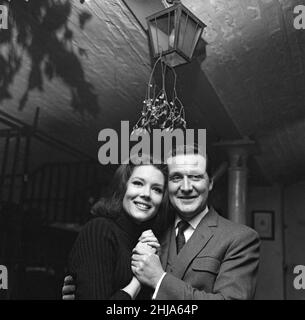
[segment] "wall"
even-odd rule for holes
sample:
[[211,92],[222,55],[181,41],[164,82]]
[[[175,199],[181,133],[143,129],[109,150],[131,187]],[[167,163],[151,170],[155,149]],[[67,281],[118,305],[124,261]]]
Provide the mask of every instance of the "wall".
[[296,290],[293,286],[293,281],[296,275],[293,274],[293,270],[296,265],[305,265],[305,195],[305,182],[297,184],[285,188],[284,194],[285,222],[285,247],[286,263],[287,267],[286,276],[287,299],[301,300],[305,300],[305,289]]
[[253,211],[274,211],[274,240],[262,240],[261,246],[259,275],[256,295],[256,299],[265,300],[284,299],[284,286],[283,263],[282,224],[281,192],[280,187],[275,186],[271,187],[249,187],[248,198],[248,224],[251,225]]

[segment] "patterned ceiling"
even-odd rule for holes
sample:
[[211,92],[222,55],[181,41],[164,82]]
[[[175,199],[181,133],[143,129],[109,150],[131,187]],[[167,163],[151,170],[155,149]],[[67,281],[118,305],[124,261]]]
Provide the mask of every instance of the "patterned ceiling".
[[[28,124],[32,124],[36,108],[40,108],[38,129],[95,158],[98,150],[97,135],[102,128],[119,128],[120,120],[129,120],[132,125],[139,116],[151,68],[147,37],[145,32],[132,13],[121,0],[87,0],[83,5],[78,1],[42,1],[28,3],[12,2],[10,8],[14,23],[9,30],[0,32],[0,110]],[[179,94],[186,107],[186,117],[190,127],[207,128],[212,141],[236,138],[246,135],[256,140],[261,150],[261,154],[255,157],[259,168],[270,181],[289,182],[305,178],[305,73],[305,31],[293,29],[293,7],[303,1],[283,0],[183,0],[183,4],[192,10],[207,26],[203,36],[205,43],[205,57],[199,55],[191,64],[177,68]]]

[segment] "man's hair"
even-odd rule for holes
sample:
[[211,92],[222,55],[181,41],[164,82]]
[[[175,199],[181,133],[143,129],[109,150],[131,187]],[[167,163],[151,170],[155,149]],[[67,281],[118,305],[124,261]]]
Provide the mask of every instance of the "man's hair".
[[165,231],[171,220],[170,221],[168,206],[168,192],[167,188],[168,172],[168,167],[164,164],[154,164],[152,158],[150,158],[150,162],[148,161],[136,163],[136,161],[131,161],[127,164],[121,164],[116,171],[109,188],[108,194],[100,199],[92,208],[91,211],[95,216],[100,216],[115,219],[123,213],[123,201],[127,188],[128,181],[136,167],[150,165],[154,167],[162,173],[164,177],[164,189],[163,198],[156,217],[152,219],[152,225],[151,227],[156,234],[160,234]]
[[206,171],[210,179],[211,177],[211,171],[210,167],[207,153],[198,146],[199,145],[195,143],[191,145],[183,144],[185,145],[176,145],[171,151],[167,158],[173,158],[179,155],[187,155],[191,154],[200,155],[206,159]]

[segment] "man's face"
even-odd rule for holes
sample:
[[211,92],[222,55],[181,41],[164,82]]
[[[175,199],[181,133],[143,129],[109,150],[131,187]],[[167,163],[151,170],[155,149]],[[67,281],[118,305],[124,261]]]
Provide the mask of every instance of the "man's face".
[[168,184],[169,196],[171,203],[181,217],[182,218],[188,221],[204,210],[207,202],[209,192],[212,188],[213,184],[210,180],[206,172],[206,158],[200,155],[190,154],[178,155],[169,159],[169,180]]

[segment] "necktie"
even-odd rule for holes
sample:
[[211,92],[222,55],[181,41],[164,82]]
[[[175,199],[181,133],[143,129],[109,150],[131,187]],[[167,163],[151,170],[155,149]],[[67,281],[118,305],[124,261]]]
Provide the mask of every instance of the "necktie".
[[187,221],[182,220],[180,221],[179,221],[177,226],[178,228],[178,234],[177,232],[176,241],[177,253],[178,255],[180,251],[184,245],[186,241],[185,239],[184,232],[187,228],[189,225]]

